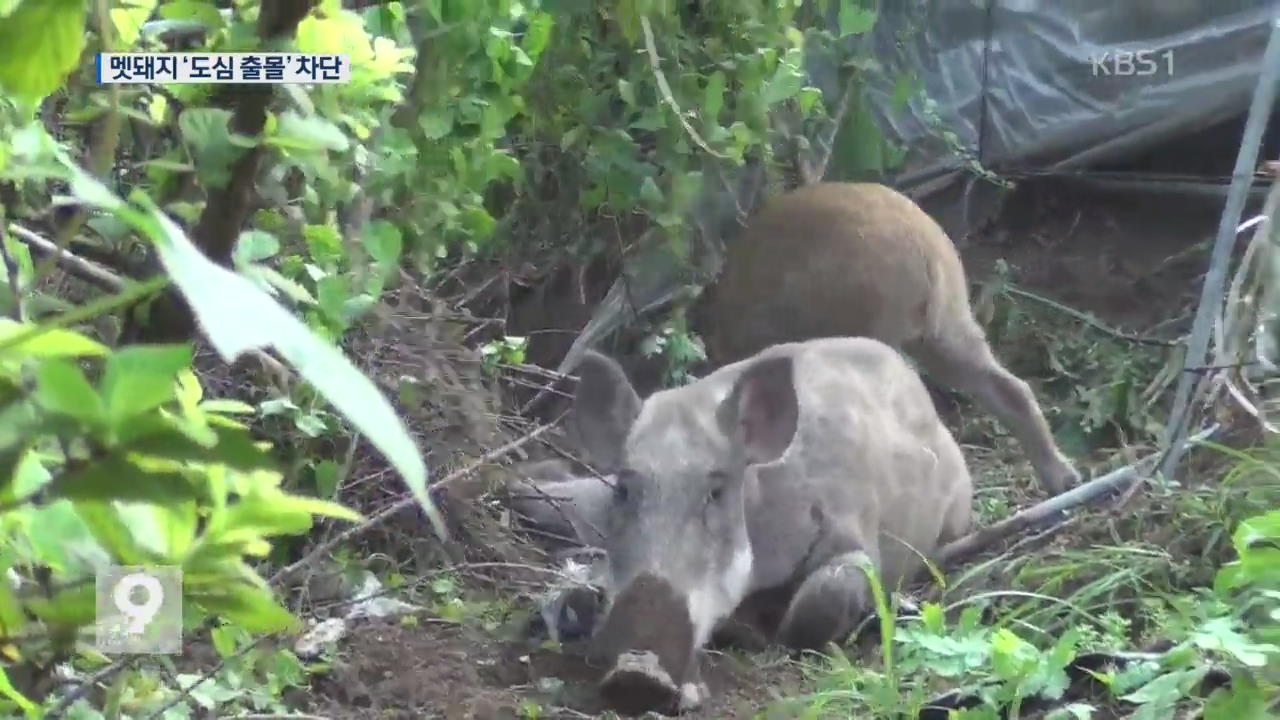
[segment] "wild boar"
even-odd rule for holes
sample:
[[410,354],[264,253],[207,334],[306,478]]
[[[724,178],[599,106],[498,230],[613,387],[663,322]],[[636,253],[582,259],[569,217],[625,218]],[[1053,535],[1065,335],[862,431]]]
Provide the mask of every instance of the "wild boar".
[[1013,433],[1027,454],[1044,489],[1056,495],[1079,481],[1079,474],[1059,450],[1030,386],[1003,367],[993,354],[971,310],[964,267],[954,245],[942,228],[909,198],[885,186],[871,183],[816,183],[768,200],[736,240],[728,244],[723,272],[694,308],[694,325],[705,337],[709,359],[715,366],[740,360],[772,345],[830,336],[862,336],[877,339],[902,351],[919,363],[931,378],[971,395],[984,410],[993,414]]
[[642,402],[617,362],[593,351],[581,363],[569,424],[591,463],[614,479],[600,529],[608,559],[605,618],[593,637],[594,652],[608,670],[600,685],[605,700],[620,712],[668,711],[695,704],[707,693],[698,676],[697,655],[715,629],[748,599],[774,597],[782,609],[766,630],[775,641],[793,648],[818,648],[845,635],[872,605],[861,563],[870,563],[890,591],[913,575],[940,544],[965,532],[970,525],[972,486],[959,446],[941,421],[919,376],[896,350],[874,339],[845,337],[776,345],[679,388],[658,391]]

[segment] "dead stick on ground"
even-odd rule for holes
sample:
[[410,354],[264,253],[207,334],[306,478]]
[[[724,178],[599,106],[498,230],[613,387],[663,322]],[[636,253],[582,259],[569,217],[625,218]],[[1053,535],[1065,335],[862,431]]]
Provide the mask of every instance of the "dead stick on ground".
[[[271,585],[277,587],[303,569],[313,563],[339,545],[377,526],[404,509],[417,505],[417,499],[411,495],[396,502],[371,516],[362,523],[348,529],[316,547],[301,559],[277,572],[267,581]],[[428,492],[437,488],[448,485],[474,472],[481,466],[491,462],[535,439],[553,427],[555,423],[548,423],[540,426],[519,438],[487,453],[479,459],[437,481],[428,485]]]
[[[1023,510],[1008,518],[975,531],[944,546],[940,552],[940,565],[951,565],[980,552],[994,543],[1022,530],[1047,520],[1062,512],[1097,499],[1109,492],[1126,486],[1142,478],[1147,469],[1159,462],[1166,453],[1155,453],[1038,504]],[[1186,440],[1186,446],[1201,442],[1217,431],[1219,426],[1215,425]]]

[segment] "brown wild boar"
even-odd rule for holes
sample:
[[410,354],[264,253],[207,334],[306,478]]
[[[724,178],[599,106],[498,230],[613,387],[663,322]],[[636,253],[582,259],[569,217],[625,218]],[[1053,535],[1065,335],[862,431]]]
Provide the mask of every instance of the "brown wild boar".
[[737,361],[775,344],[832,336],[872,337],[905,352],[936,380],[968,394],[1012,431],[1026,452],[1044,489],[1056,495],[1079,481],[1079,475],[1057,447],[1029,385],[1006,370],[994,356],[970,308],[965,272],[954,244],[939,225],[910,199],[883,185],[867,183],[821,183],[805,186],[767,201],[738,239],[728,245],[723,273],[695,309],[694,323],[706,339],[709,359],[716,365]]
[[759,614],[768,636],[791,648],[819,648],[846,635],[872,605],[861,563],[870,563],[890,590],[912,577],[939,545],[965,532],[970,525],[972,487],[960,448],[941,421],[919,376],[894,349],[872,338],[840,337],[777,345],[718,370],[686,386],[656,392],[642,402],[616,361],[592,352],[581,363],[569,422],[593,465],[613,481],[608,503],[596,519],[608,558],[605,617],[594,636],[595,652],[609,670],[600,684],[605,701],[620,712],[669,711],[697,704],[707,691],[698,678],[698,653],[720,624],[755,598],[774,598],[779,612]]

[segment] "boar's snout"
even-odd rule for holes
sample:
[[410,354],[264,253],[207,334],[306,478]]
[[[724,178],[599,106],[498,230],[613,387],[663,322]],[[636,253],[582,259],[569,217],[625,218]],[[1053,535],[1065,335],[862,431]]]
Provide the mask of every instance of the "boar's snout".
[[675,712],[679,703],[681,686],[691,669],[696,654],[694,629],[689,614],[687,599],[663,578],[649,572],[637,576],[615,596],[596,638],[595,654],[608,669],[601,682],[600,691],[606,703],[614,710],[629,715],[637,715],[648,711]]

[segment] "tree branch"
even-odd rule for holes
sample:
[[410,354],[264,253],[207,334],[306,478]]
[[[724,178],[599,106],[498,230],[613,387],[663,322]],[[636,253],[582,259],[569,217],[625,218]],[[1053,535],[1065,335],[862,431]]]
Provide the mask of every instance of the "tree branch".
[[[250,210],[257,172],[263,151],[260,144],[243,151],[230,168],[230,177],[223,187],[209,190],[206,204],[192,232],[192,240],[210,260],[230,268],[232,249]],[[189,307],[176,289],[171,289],[152,306],[151,321],[145,328],[137,327],[131,317],[122,338],[129,342],[184,342],[195,333],[195,321]],[[235,86],[231,89],[233,110],[228,129],[233,133],[256,139],[264,130],[268,107],[273,97],[273,86],[246,84]],[[283,37],[292,35],[298,24],[310,11],[314,0],[277,0],[262,4],[258,21],[258,32],[261,43],[267,45]]]

